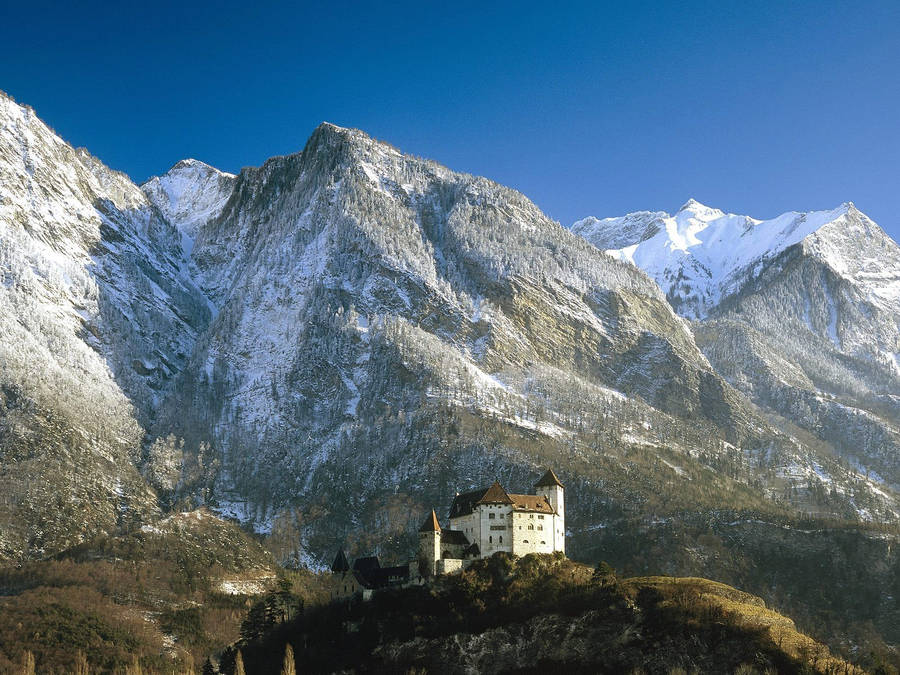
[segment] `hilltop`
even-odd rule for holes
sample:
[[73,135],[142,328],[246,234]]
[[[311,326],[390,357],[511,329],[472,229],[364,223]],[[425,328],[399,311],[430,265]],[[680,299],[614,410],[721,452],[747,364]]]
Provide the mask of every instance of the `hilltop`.
[[0,673],[18,673],[25,649],[33,653],[39,674],[71,674],[81,654],[93,672],[121,672],[136,659],[146,672],[187,672],[200,665],[210,652],[220,650],[238,637],[240,624],[253,600],[277,589],[297,602],[310,602],[322,597],[316,577],[308,572],[292,572],[276,566],[273,556],[252,536],[203,509],[172,515],[122,535],[98,537],[47,560],[28,562],[16,567],[0,568]]
[[256,639],[239,642],[223,656],[222,672],[231,674],[238,647],[248,674],[277,673],[288,642],[305,672],[490,673],[533,673],[553,671],[576,673],[677,672],[677,668],[705,673],[762,672],[768,669],[783,673],[818,672],[860,673],[864,672],[831,655],[827,648],[799,632],[790,619],[768,608],[761,599],[720,583],[698,578],[654,577],[619,579],[605,563],[594,568],[565,559],[562,555],[530,554],[520,559],[501,552],[456,575],[441,578],[432,586],[377,593],[371,602],[334,603],[307,611],[301,618],[275,625]]

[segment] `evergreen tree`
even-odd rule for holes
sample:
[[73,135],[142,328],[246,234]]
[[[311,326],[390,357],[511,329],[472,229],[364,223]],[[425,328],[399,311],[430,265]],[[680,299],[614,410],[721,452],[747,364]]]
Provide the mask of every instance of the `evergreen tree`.
[[217,672],[211,661],[211,660],[208,656],[202,668],[202,675],[216,675]]
[[242,639],[249,642],[257,639],[263,636],[272,624],[271,619],[270,607],[266,601],[261,601],[254,604],[241,624],[240,634]]
[[293,648],[290,643],[286,644],[284,659],[281,671],[281,675],[296,675],[296,671]]
[[23,675],[35,675],[35,659],[34,655],[30,650],[26,650],[23,655],[22,660],[22,671]]
[[83,651],[77,649],[75,660],[73,675],[90,675],[91,672],[89,664]]
[[138,657],[134,655],[131,664],[126,666],[125,671],[126,675],[143,675],[143,673]]

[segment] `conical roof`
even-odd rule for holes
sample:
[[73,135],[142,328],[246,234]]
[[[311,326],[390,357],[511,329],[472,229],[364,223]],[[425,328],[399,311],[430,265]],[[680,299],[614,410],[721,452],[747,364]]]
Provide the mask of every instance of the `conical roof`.
[[551,487],[553,486],[564,487],[552,469],[548,468],[546,472],[540,480],[535,485],[535,487]]
[[442,532],[435,512],[433,508],[431,512],[420,528],[418,532]]
[[512,504],[513,500],[509,497],[508,493],[504,490],[498,481],[495,481],[484,493],[477,503],[503,503]]
[[349,562],[342,548],[340,549],[335,558],[331,568],[333,572],[337,573],[340,572],[346,572],[350,570]]

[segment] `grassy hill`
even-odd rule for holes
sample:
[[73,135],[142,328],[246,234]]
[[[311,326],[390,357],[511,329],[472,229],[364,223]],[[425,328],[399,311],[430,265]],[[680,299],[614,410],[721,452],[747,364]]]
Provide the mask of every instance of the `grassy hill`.
[[499,554],[477,563],[462,574],[441,579],[433,586],[381,592],[370,602],[338,603],[311,608],[298,618],[276,625],[256,639],[241,641],[223,654],[222,673],[232,673],[238,648],[249,675],[279,672],[287,643],[295,650],[298,672],[413,673],[535,673],[553,670],[569,673],[727,673],[776,672],[863,673],[860,669],[832,655],[826,647],[798,631],[792,620],[767,608],[760,598],[707,579],[658,577],[619,579],[609,567],[601,564],[597,569],[556,556],[531,555],[520,558]]
[[98,538],[57,555],[54,559],[24,563],[15,567],[0,568],[0,673],[19,673],[27,651],[33,655],[38,674],[75,673],[79,660],[86,660],[90,672],[121,672],[137,663],[145,673],[198,672],[207,655],[238,639],[240,624],[255,599],[278,586],[307,601],[319,600],[314,574],[283,571],[258,541],[233,524],[221,520],[204,510],[176,514],[121,536]]

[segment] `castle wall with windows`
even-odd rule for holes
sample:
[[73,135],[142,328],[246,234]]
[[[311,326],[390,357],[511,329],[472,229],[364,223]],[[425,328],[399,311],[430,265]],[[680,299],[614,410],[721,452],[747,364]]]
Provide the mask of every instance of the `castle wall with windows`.
[[346,598],[360,593],[365,600],[377,589],[425,583],[430,576],[458,573],[476,560],[504,552],[520,556],[535,553],[565,552],[565,524],[564,487],[552,470],[548,469],[535,486],[533,494],[508,493],[497,481],[488,488],[457,495],[452,502],[446,528],[442,527],[433,509],[418,531],[419,545],[416,559],[405,566],[382,568],[376,556],[357,558],[352,565],[340,550],[332,566],[333,578],[332,598]]

